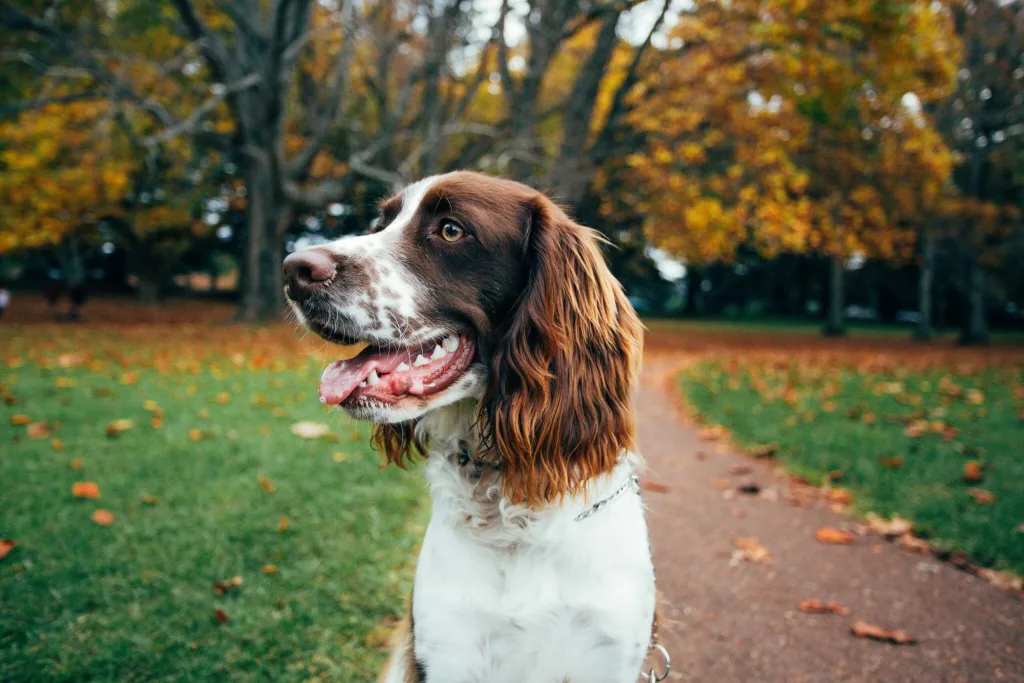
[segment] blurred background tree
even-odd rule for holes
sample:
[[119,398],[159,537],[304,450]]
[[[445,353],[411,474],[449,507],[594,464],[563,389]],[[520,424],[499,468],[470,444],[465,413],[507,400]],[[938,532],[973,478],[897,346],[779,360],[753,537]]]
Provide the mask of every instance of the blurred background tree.
[[244,320],[279,316],[283,301],[279,263],[286,251],[366,228],[378,199],[406,181],[458,168],[473,168],[523,180],[551,193],[615,244],[608,258],[642,312],[823,317],[826,334],[843,334],[847,317],[916,323],[916,336],[928,340],[938,325],[960,324],[963,342],[985,342],[989,323],[1020,322],[1024,285],[1014,260],[1021,255],[1022,125],[1021,2],[985,1],[665,0],[445,0],[439,2],[327,0],[127,0],[119,3],[0,0],[3,67],[0,90],[0,251],[31,280],[31,263],[46,263],[68,281],[85,278],[86,262],[150,300],[206,271],[208,284],[226,279]]

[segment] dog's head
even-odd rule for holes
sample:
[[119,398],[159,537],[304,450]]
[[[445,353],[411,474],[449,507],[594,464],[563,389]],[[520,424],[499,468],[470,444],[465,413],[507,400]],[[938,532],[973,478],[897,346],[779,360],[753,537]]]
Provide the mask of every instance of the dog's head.
[[412,422],[434,409],[465,399],[475,399],[484,448],[500,462],[506,496],[516,501],[542,502],[579,490],[587,479],[613,468],[623,449],[633,446],[634,430],[630,401],[639,361],[641,325],[620,286],[607,269],[594,232],[577,224],[544,195],[524,185],[475,173],[457,172],[418,181],[382,203],[380,219],[371,234],[347,238],[289,255],[285,262],[288,300],[298,317],[323,338],[343,345],[368,344],[356,357],[328,365],[319,383],[322,402],[339,405],[353,416],[377,422],[377,439],[389,461],[401,464],[413,447]]

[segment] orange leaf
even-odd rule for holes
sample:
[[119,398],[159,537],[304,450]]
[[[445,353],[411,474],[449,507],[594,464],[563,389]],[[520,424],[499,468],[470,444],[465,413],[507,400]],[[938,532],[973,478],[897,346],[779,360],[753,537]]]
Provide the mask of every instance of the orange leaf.
[[54,438],[51,442],[53,449],[57,451],[62,451],[64,447],[63,442],[58,438]]
[[969,461],[964,464],[963,481],[969,483],[976,483],[981,482],[984,478],[983,468],[982,464],[976,461]]
[[805,599],[798,604],[798,610],[806,613],[823,614],[834,614],[842,616],[847,616],[851,610],[835,602],[828,602],[824,603],[815,599]]
[[84,465],[84,462],[82,458],[74,458],[69,464],[70,468],[74,470],[81,470]]
[[50,436],[51,430],[46,421],[37,421],[26,426],[26,433],[30,439],[41,439]]
[[215,609],[215,610],[214,616],[217,623],[222,624],[226,623],[231,619],[226,612],[219,608]]
[[855,537],[849,533],[833,527],[826,526],[818,529],[815,534],[815,538],[821,543],[826,544],[851,544],[855,542]]
[[910,644],[916,643],[916,640],[904,631],[896,629],[890,629],[871,624],[861,621],[855,621],[851,627],[851,630],[854,635],[862,638],[872,639],[899,645]]
[[265,574],[271,575],[276,574],[278,570],[276,565],[268,563],[261,566],[261,571]]
[[17,426],[26,425],[31,422],[31,418],[27,415],[17,414],[19,415],[11,415],[10,420],[11,424]]
[[979,504],[992,504],[996,502],[996,496],[990,491],[979,488],[968,488],[968,494]]
[[767,458],[776,454],[779,448],[778,444],[766,444],[754,446],[750,451],[750,455],[756,458]]
[[202,439],[203,435],[202,431],[197,428],[192,428],[189,432],[189,438],[193,441],[198,441]]
[[289,522],[287,517],[280,517],[278,525],[278,531],[283,532],[287,531],[289,527]]
[[215,399],[217,403],[221,404],[225,404],[229,403],[231,399],[230,395],[226,392],[220,392]]
[[72,488],[72,495],[79,498],[93,499],[97,499],[101,496],[99,487],[94,481],[87,481],[83,482],[76,482]]
[[231,578],[224,581],[216,581],[213,585],[213,590],[216,595],[220,595],[238,588],[242,585],[243,581],[242,577],[240,575],[236,575]]
[[756,563],[769,564],[773,564],[773,559],[770,554],[770,551],[755,538],[751,537],[737,537],[733,539],[736,549],[733,553],[731,564],[736,564],[743,560]]
[[118,419],[108,424],[105,431],[108,437],[115,437],[126,431],[132,429],[135,425],[134,420],[128,419]]
[[276,492],[276,488],[270,480],[264,475],[260,474],[258,478],[259,482],[261,486],[267,494],[272,494]]
[[17,544],[15,541],[8,539],[0,539],[0,559],[5,558],[13,549]]
[[92,521],[97,524],[103,526],[110,526],[113,524],[115,517],[114,513],[103,509],[97,509],[92,516]]
[[648,479],[639,480],[639,487],[643,490],[660,493],[667,493],[670,491],[670,487],[663,483]]
[[881,463],[886,467],[890,469],[898,469],[903,466],[904,460],[903,456],[881,456]]
[[143,495],[141,498],[141,502],[147,505],[154,505],[158,504],[159,500],[158,496],[150,495]]
[[699,431],[699,438],[703,441],[713,441],[718,440],[726,436],[727,430],[722,426],[716,425],[703,428]]

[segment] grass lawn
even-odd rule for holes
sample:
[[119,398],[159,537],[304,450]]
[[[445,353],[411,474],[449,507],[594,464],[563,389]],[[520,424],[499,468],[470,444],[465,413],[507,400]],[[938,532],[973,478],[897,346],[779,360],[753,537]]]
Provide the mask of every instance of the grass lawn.
[[[691,406],[708,421],[727,426],[738,443],[748,445],[778,444],[778,455],[789,470],[820,483],[831,472],[854,493],[857,510],[886,516],[899,515],[913,520],[916,534],[930,538],[940,547],[963,550],[979,563],[1024,574],[1024,371],[1019,365],[981,367],[967,364],[912,368],[898,362],[801,360],[788,357],[703,362],[682,372],[679,382]],[[965,481],[965,469],[980,469],[980,479]]]
[[[296,340],[292,329],[269,330],[236,326],[135,328],[48,326],[0,329],[0,382],[4,399],[0,424],[0,537],[18,543],[0,562],[0,680],[307,680],[372,681],[386,653],[382,646],[411,582],[412,559],[425,520],[425,489],[417,474],[381,468],[368,443],[367,430],[320,406],[315,392],[323,345]],[[307,440],[291,433],[292,425],[305,419],[329,426],[329,436]],[[99,499],[73,497],[73,484],[90,481],[99,485]],[[106,434],[109,422],[132,419],[133,426],[114,437]],[[114,513],[113,524],[104,527],[91,519],[98,508]],[[213,584],[237,577],[242,581],[218,594]]]

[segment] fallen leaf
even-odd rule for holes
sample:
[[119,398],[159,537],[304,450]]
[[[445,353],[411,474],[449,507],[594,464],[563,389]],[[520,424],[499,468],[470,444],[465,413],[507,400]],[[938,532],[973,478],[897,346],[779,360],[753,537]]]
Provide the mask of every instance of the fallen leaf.
[[53,449],[57,451],[61,451],[64,449],[64,445],[60,438],[54,438],[51,442]]
[[869,527],[873,532],[887,537],[894,538],[911,532],[912,528],[912,524],[909,520],[896,516],[889,520],[884,519],[874,513],[869,513],[866,517]]
[[755,458],[767,458],[776,454],[779,449],[779,444],[765,444],[763,445],[757,445],[750,449],[750,455]]
[[898,469],[902,467],[904,463],[904,456],[893,456],[883,455],[881,458],[881,463],[886,467],[890,469]]
[[43,421],[40,421],[28,424],[26,430],[27,436],[31,439],[40,439],[49,437],[51,433],[51,429],[47,422]]
[[158,504],[159,500],[158,496],[150,495],[143,495],[141,498],[141,502],[147,505],[154,505]]
[[851,627],[851,631],[855,636],[900,645],[916,643],[916,640],[904,631],[897,629],[889,629],[858,620],[853,623]]
[[259,482],[264,491],[268,494],[272,494],[276,492],[276,488],[270,480],[264,475],[260,474],[258,477]]
[[853,544],[856,538],[851,534],[845,531],[832,527],[826,526],[818,529],[815,534],[815,538],[821,543],[826,544]]
[[344,462],[348,460],[348,456],[343,452],[339,451],[335,451],[332,455],[333,461],[339,463]]
[[19,414],[17,415],[11,415],[10,420],[11,424],[16,426],[20,426],[29,424],[33,420],[27,415]]
[[105,431],[108,437],[115,437],[126,431],[132,429],[135,425],[134,420],[128,419],[118,419],[108,424]]
[[213,585],[213,590],[215,595],[222,595],[237,588],[241,587],[243,580],[240,575],[235,575],[229,579],[222,581],[215,581]]
[[976,483],[980,482],[984,479],[983,466],[979,461],[967,461],[964,465],[963,481],[967,483]]
[[320,423],[308,421],[302,421],[293,424],[290,429],[291,433],[301,438],[308,439],[316,439],[321,437],[330,431],[327,425]]
[[711,482],[712,487],[719,490],[723,490],[730,489],[732,485],[729,479],[723,478],[713,478]]
[[741,464],[737,464],[730,467],[728,473],[733,476],[741,476],[745,475],[750,474],[752,470],[750,466]]
[[720,439],[727,435],[727,431],[723,426],[717,425],[706,427],[699,429],[698,436],[701,441],[714,441]]
[[278,570],[277,566],[273,564],[268,563],[261,566],[260,570],[265,574],[272,575],[276,574]]
[[283,532],[287,531],[289,527],[289,522],[287,517],[280,517],[278,525],[278,531]]
[[195,441],[200,441],[203,437],[203,433],[200,429],[196,428],[192,428],[189,432],[189,436],[190,440]]
[[127,372],[122,375],[120,379],[120,383],[124,385],[129,385],[137,383],[139,378],[138,373],[134,372]]
[[849,490],[842,488],[833,488],[828,490],[826,496],[830,501],[844,505],[849,505],[852,503],[853,499],[852,495]]
[[916,537],[909,533],[898,537],[897,544],[905,549],[920,553],[929,553],[933,550],[931,545],[928,541]]
[[160,410],[158,403],[154,400],[149,399],[144,401],[144,409],[150,412],[159,412]]
[[76,458],[70,461],[69,465],[72,470],[81,470],[84,465],[84,462],[82,458]]
[[822,614],[834,614],[842,616],[847,616],[851,610],[835,602],[828,602],[824,603],[816,599],[805,599],[798,604],[798,610],[805,613]]
[[110,526],[113,524],[115,517],[114,513],[103,509],[97,509],[93,514],[91,519],[95,523],[102,526]]
[[1008,572],[1004,572],[987,568],[980,568],[977,574],[1000,589],[1018,591],[1024,590],[1024,580],[1022,577],[1013,575]]
[[217,623],[222,624],[226,623],[231,619],[226,612],[219,608],[215,609],[215,610],[214,616]]
[[215,398],[216,402],[219,404],[228,404],[231,400],[231,396],[226,392],[219,392]]
[[768,564],[772,564],[773,560],[768,549],[760,543],[756,538],[750,537],[735,537],[733,541],[736,548],[733,553],[732,559],[730,564],[735,565],[744,560],[755,563]]
[[659,493],[667,493],[670,491],[670,487],[663,483],[648,479],[643,479],[638,482],[638,484],[641,490],[644,490]]
[[971,488],[967,491],[977,504],[992,504],[996,502],[996,496],[990,491],[978,488]]
[[6,557],[13,549],[17,544],[16,542],[10,539],[0,539],[0,560]]
[[903,431],[904,435],[910,438],[917,438],[926,433],[929,428],[929,422],[922,420],[916,420],[909,425]]
[[75,482],[72,487],[72,495],[79,498],[92,499],[98,499],[101,495],[99,486],[93,481]]

